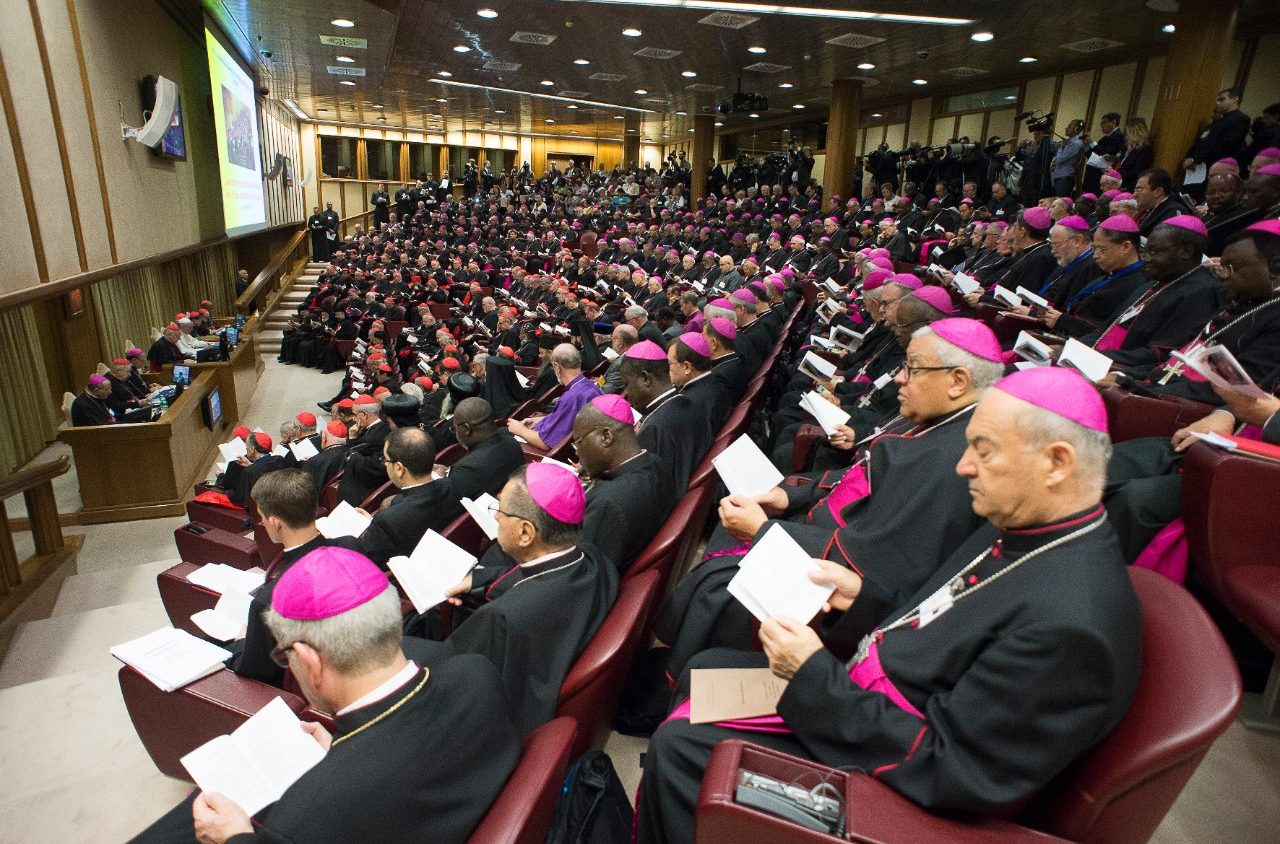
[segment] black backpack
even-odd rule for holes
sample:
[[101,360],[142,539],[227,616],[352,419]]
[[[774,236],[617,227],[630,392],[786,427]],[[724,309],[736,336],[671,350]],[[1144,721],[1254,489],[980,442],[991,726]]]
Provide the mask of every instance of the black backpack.
[[598,749],[591,749],[575,760],[568,770],[559,800],[547,844],[630,844],[632,830],[633,810],[624,788],[608,755]]

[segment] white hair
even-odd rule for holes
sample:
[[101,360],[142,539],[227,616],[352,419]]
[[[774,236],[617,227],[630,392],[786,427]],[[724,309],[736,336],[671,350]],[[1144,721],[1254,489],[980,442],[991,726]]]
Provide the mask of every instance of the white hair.
[[393,585],[388,584],[387,588],[376,597],[350,610],[330,618],[318,620],[299,620],[283,617],[271,607],[262,614],[264,620],[278,644],[284,648],[303,641],[322,655],[339,673],[358,676],[389,664],[402,649],[402,619],[399,594]]
[[1106,481],[1107,468],[1112,452],[1112,443],[1108,433],[1089,428],[1049,410],[1028,404],[1028,411],[1017,416],[1017,428],[1030,449],[1043,448],[1055,442],[1066,442],[1074,448],[1077,456],[1077,475],[1101,494]]
[[1005,368],[1002,362],[992,361],[973,354],[940,337],[927,325],[916,330],[912,335],[912,339],[933,335],[935,342],[935,350],[942,366],[966,369],[969,373],[972,383],[979,393],[992,386],[1003,377]]

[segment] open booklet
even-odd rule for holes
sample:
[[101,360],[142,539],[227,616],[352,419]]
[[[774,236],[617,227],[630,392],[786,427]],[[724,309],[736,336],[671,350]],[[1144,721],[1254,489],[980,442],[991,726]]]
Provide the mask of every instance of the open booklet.
[[319,453],[314,444],[308,439],[305,438],[290,444],[289,449],[297,461],[302,462],[315,456]]
[[247,447],[245,441],[238,437],[236,437],[227,443],[219,444],[218,449],[225,463],[229,463],[247,454]]
[[958,272],[954,274],[951,284],[964,296],[982,289],[982,284],[978,280],[963,272]]
[[1186,350],[1173,352],[1171,356],[1205,379],[1212,385],[1220,390],[1256,399],[1270,398],[1268,394],[1256,385],[1229,349],[1220,345],[1201,345]]
[[498,502],[491,494],[486,492],[474,499],[463,497],[460,502],[466,511],[483,531],[490,540],[496,539],[498,527],[494,512]]
[[282,698],[276,697],[231,733],[214,738],[182,757],[180,762],[202,791],[219,793],[233,801],[251,816],[279,800],[285,791],[325,757],[325,750],[302,727],[300,721]]
[[205,609],[191,615],[191,621],[210,638],[224,642],[244,637],[252,601],[248,594],[234,590],[223,591],[215,606],[210,609]]
[[1039,366],[1046,366],[1053,363],[1053,349],[1025,331],[1021,331],[1017,337],[1013,349],[1014,353],[1025,360]]
[[817,584],[810,580],[808,573],[819,569],[808,553],[779,525],[775,523],[739,562],[739,570],[727,587],[729,592],[760,621],[782,616],[806,624],[814,617],[834,591],[833,587]]
[[109,648],[111,655],[135,669],[163,691],[171,692],[221,669],[225,661],[234,654],[184,631],[171,627],[165,627],[138,638]]
[[418,612],[422,613],[446,600],[447,590],[459,582],[477,564],[477,558],[433,530],[428,529],[409,556],[394,556],[387,565]]
[[372,520],[372,516],[365,514],[343,500],[326,516],[315,519],[317,528],[324,537],[330,539],[345,536],[360,537]]
[[833,326],[830,331],[830,341],[836,346],[848,352],[853,352],[857,350],[865,338],[865,332],[861,333],[845,326]]
[[838,405],[833,404],[814,391],[808,391],[802,395],[799,402],[800,406],[813,416],[828,437],[834,434],[836,427],[847,423],[851,416]]
[[188,582],[221,594],[231,590],[251,594],[265,582],[265,572],[259,568],[244,570],[221,563],[207,563],[189,573],[186,577]]
[[800,373],[819,381],[829,381],[835,376],[837,369],[836,364],[831,363],[810,351],[805,354],[797,368]]
[[782,482],[783,476],[745,432],[712,460],[715,469],[731,494],[752,497],[765,493]]
[[1074,338],[1069,338],[1065,343],[1057,361],[1057,366],[1075,369],[1087,379],[1093,382],[1098,382],[1107,375],[1113,362],[1105,355]]

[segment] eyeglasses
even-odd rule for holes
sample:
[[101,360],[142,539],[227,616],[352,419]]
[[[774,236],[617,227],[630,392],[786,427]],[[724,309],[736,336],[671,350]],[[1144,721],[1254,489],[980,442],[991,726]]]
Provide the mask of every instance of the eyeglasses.
[[914,374],[919,372],[942,371],[949,371],[958,368],[953,366],[914,366],[905,364],[900,368],[905,374],[904,381],[910,381]]
[[900,322],[895,319],[891,327],[896,328],[904,328],[928,322],[927,320],[921,319],[904,322]]
[[605,430],[605,426],[599,426],[590,430],[581,437],[572,439],[571,442],[572,446],[576,449],[579,447],[580,443],[589,438],[593,434],[599,431]]
[[500,514],[506,517],[528,521],[529,520],[520,515],[502,510],[496,503],[488,505],[489,512],[495,516]]
[[271,651],[270,656],[273,662],[282,668],[289,668],[289,663],[287,654],[292,651],[298,642],[276,648]]

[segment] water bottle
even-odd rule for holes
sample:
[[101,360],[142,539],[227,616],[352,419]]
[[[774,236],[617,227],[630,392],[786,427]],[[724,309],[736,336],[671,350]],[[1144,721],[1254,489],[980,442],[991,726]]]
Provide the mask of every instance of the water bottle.
[[162,394],[159,399],[159,404],[161,415],[167,411],[168,406],[167,395]]

